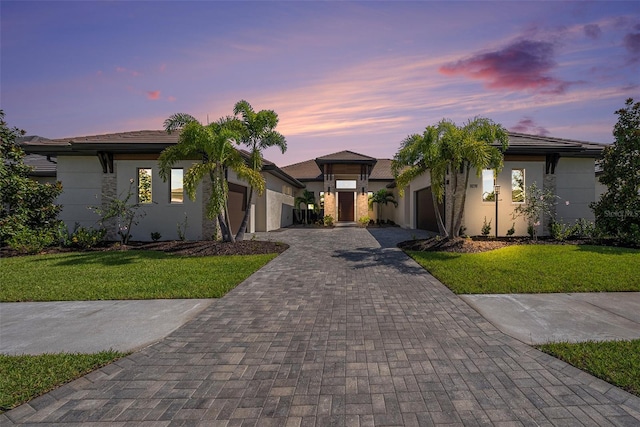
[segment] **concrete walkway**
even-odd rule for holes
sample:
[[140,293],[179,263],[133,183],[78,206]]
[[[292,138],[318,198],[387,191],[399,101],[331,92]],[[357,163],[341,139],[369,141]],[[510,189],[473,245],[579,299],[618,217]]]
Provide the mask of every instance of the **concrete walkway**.
[[640,399],[538,351],[501,332],[392,245],[409,237],[394,229],[367,230],[356,228],[327,229],[292,229],[269,236],[291,244],[291,248],[216,303],[199,312],[192,321],[157,343],[0,416],[0,424],[157,425],[285,426],[330,425],[382,426],[403,425],[638,425],[640,421]]

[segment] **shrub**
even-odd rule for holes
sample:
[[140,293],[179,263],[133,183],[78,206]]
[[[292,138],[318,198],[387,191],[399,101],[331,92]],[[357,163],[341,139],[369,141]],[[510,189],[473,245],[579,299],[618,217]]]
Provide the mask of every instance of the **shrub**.
[[323,219],[323,222],[325,226],[329,227],[333,226],[334,220],[332,216],[330,215],[325,215]]
[[573,227],[566,225],[562,221],[552,220],[550,223],[550,232],[551,236],[554,240],[562,242],[572,235],[573,231]]
[[490,234],[491,230],[491,220],[487,223],[486,219],[486,215],[484,218],[483,225],[481,231],[483,236],[487,236]]
[[358,221],[361,225],[363,227],[365,227],[370,223],[371,219],[367,216],[361,216]]
[[100,244],[103,240],[106,235],[106,229],[103,228],[95,229],[88,227],[83,227],[76,223],[75,227],[70,239],[71,241],[71,246],[77,247],[81,249],[88,249],[96,246]]
[[594,238],[595,230],[595,225],[594,223],[583,218],[579,218],[576,222],[572,228],[571,237],[580,238]]
[[46,247],[52,245],[55,241],[54,233],[50,230],[42,230],[27,228],[23,227],[13,234],[7,241],[9,247],[17,251],[22,254],[35,254],[41,252]]
[[513,226],[509,229],[508,229],[506,234],[507,236],[511,236],[515,234],[515,222],[511,225]]
[[158,232],[152,232],[151,235],[151,239],[155,242],[156,242],[161,239],[161,234]]

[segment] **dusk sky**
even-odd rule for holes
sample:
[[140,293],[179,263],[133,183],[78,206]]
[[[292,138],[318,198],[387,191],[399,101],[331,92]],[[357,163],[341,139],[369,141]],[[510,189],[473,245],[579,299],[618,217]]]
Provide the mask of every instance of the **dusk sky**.
[[0,103],[9,124],[26,130],[29,135],[56,138],[148,129],[162,129],[164,120],[177,111],[191,114],[204,123],[232,113],[234,102],[245,98],[256,110],[273,109],[281,119],[277,129],[287,137],[288,152],[267,151],[264,156],[282,166],[346,149],[379,158],[392,158],[403,138],[447,117],[460,124],[476,116],[488,117],[512,131],[605,143],[613,142],[612,128],[627,97],[640,100],[640,1],[555,2],[487,1],[461,2],[414,1],[344,2],[128,2],[0,1],[1,32]]

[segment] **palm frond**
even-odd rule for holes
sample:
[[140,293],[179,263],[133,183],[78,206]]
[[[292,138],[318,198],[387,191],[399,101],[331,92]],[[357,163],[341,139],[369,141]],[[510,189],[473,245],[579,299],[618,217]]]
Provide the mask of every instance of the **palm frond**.
[[164,121],[164,127],[166,132],[170,134],[175,131],[182,129],[187,123],[193,122],[197,122],[197,119],[190,115],[186,113],[177,113],[174,114]]

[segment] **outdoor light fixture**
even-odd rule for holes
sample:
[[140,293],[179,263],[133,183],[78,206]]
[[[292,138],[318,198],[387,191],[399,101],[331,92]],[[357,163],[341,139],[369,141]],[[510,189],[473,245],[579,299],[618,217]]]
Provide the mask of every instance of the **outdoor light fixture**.
[[330,194],[331,194],[331,188],[329,185],[327,188],[327,193]]
[[494,189],[495,207],[495,236],[497,239],[498,235],[498,205],[500,190],[500,185],[494,185]]
[[365,187],[362,187],[362,193],[364,196],[365,192]]

